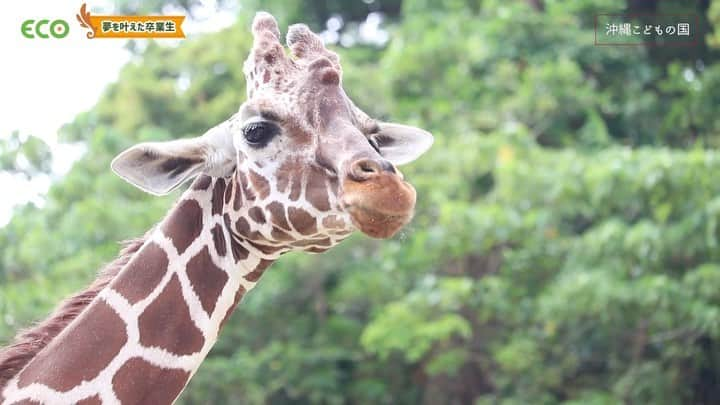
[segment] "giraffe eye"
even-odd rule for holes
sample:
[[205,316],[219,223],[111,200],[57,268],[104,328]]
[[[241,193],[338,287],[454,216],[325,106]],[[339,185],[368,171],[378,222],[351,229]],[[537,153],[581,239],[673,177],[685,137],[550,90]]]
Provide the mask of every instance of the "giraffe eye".
[[259,121],[247,124],[243,129],[243,135],[250,146],[258,148],[266,146],[273,137],[279,132],[279,128],[275,124],[265,121]]

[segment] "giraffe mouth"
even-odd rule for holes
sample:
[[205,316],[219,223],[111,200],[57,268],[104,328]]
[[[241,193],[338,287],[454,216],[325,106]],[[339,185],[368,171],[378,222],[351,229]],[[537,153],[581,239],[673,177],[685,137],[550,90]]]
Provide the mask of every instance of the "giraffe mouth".
[[351,219],[353,224],[364,233],[370,237],[383,239],[392,237],[405,225],[411,221],[413,215],[412,212],[407,214],[399,215],[388,214],[371,208],[355,205],[346,208],[350,214]]
[[413,218],[416,195],[415,189],[409,184],[396,175],[390,173],[379,176],[375,180],[358,182],[347,178],[343,183],[343,191],[342,202],[345,209],[350,215],[352,222],[360,231],[373,238],[388,238],[393,236]]

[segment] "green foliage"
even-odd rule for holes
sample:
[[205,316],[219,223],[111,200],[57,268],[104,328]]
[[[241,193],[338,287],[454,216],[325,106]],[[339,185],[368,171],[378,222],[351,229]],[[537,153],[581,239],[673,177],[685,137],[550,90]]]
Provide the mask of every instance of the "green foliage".
[[[720,169],[720,122],[716,113],[720,95],[720,66],[716,62],[716,33],[691,53],[650,48],[593,46],[593,13],[631,10],[639,4],[616,0],[548,1],[445,1],[405,0],[397,22],[388,26],[392,38],[384,49],[360,46],[340,50],[345,69],[344,86],[359,105],[379,117],[423,126],[434,132],[437,141],[429,153],[403,170],[418,191],[417,217],[395,240],[378,242],[358,235],[322,256],[290,255],[279,261],[244,301],[180,401],[187,404],[222,403],[440,403],[513,404],[718,403],[720,399],[720,183],[715,179]],[[0,339],[8,339],[18,327],[44,315],[63,296],[89,282],[99,265],[117,254],[117,241],[141,234],[160,218],[176,196],[155,199],[129,187],[110,173],[108,163],[117,152],[135,142],[194,136],[235,112],[245,93],[241,68],[251,41],[246,29],[253,7],[246,7],[232,28],[183,42],[177,49],[151,44],[103,94],[96,106],[63,129],[62,140],[82,143],[88,150],[65,177],[53,184],[43,207],[21,206],[0,235]],[[346,2],[328,2],[321,11],[271,2],[263,6],[289,22],[306,19],[316,25]],[[675,10],[700,13],[717,25],[719,2],[674,2]],[[2,152],[3,170],[13,170],[19,138]],[[39,144],[24,151],[29,162],[46,162]]]
[[39,174],[46,174],[50,172],[52,163],[52,156],[48,145],[41,139],[35,136],[22,137],[18,132],[13,132],[10,136],[4,139],[0,139],[0,170],[14,174],[22,175],[29,179]]
[[[423,284],[427,288],[412,292],[400,302],[389,303],[364,331],[360,341],[371,352],[376,353],[382,358],[387,358],[388,354],[394,351],[401,351],[408,361],[415,362],[424,357],[436,343],[446,341],[456,335],[466,339],[472,334],[468,321],[456,313],[462,298],[470,293],[472,284],[469,280],[459,280],[451,279],[443,280],[442,286],[435,286],[435,278],[427,278]],[[441,359],[437,359],[432,368],[436,371],[452,364],[452,356],[457,356],[457,352],[453,354],[445,353]]]

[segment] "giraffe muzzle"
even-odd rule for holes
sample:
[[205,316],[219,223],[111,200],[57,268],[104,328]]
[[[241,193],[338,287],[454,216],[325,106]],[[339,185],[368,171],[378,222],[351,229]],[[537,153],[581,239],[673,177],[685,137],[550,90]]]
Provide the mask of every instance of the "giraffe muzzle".
[[416,198],[416,193],[414,187],[403,180],[401,176],[391,164],[386,167],[380,162],[368,159],[364,159],[353,164],[343,183],[343,192],[341,200],[344,208],[350,215],[354,225],[368,236],[376,238],[390,238],[412,219]]

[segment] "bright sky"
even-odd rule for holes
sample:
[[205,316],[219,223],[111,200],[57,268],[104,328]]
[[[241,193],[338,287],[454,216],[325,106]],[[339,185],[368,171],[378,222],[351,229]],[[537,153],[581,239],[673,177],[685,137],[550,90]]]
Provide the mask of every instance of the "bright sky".
[[[54,160],[54,172],[61,174],[67,170],[82,151],[66,145],[57,145],[57,131],[62,125],[73,120],[78,113],[90,109],[97,101],[104,88],[116,79],[120,69],[129,59],[129,55],[123,48],[125,41],[117,39],[87,39],[75,16],[83,1],[23,0],[5,8],[0,15],[0,105],[0,137],[5,138],[17,129],[22,134],[39,136],[52,146]],[[39,178],[31,182],[0,172],[0,184],[6,192],[0,199],[0,226],[6,224],[11,215],[13,206],[29,200],[42,201],[39,197],[49,186],[49,178]],[[182,26],[187,35],[221,29],[232,24],[235,14],[234,10],[219,10],[214,0],[209,0],[193,12],[199,21],[186,21]],[[62,39],[27,39],[21,35],[21,23],[28,19],[64,19],[70,26],[70,34]],[[95,15],[115,13],[112,0],[88,0],[88,11]],[[162,40],[170,46],[177,40]]]

